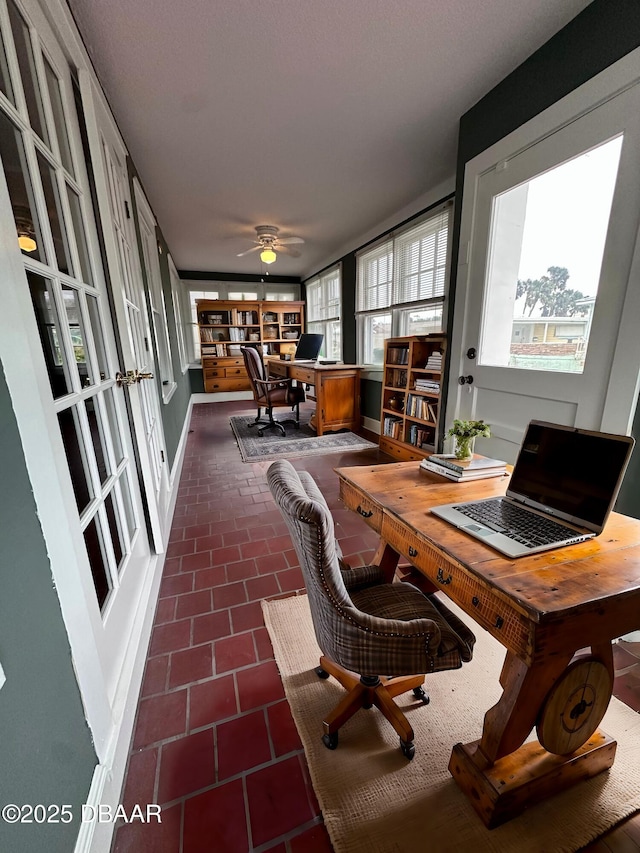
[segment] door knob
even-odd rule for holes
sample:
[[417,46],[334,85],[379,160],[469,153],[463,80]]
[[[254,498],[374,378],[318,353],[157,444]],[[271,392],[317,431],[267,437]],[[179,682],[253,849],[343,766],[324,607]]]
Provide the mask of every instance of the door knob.
[[474,380],[472,375],[467,375],[469,376],[459,376],[458,379],[458,383],[461,385],[469,384],[469,385],[473,383]]
[[137,370],[129,370],[124,374],[120,372],[116,373],[116,383],[119,387],[126,386],[130,386],[140,382],[143,379],[153,379],[153,374],[149,372],[141,372]]

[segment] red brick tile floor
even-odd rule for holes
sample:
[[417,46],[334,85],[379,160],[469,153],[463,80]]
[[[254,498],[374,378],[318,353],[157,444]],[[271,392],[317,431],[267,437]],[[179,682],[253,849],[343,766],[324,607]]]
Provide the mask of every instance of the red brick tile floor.
[[[135,803],[162,805],[162,825],[134,823],[118,826],[111,853],[333,853],[310,781],[304,753],[288,707],[261,612],[260,599],[289,595],[304,588],[302,575],[283,520],[273,502],[265,478],[270,463],[242,463],[228,417],[252,411],[250,402],[202,403],[194,407],[142,688],[122,800],[128,812]],[[363,521],[340,504],[334,468],[394,461],[376,450],[293,459],[294,467],[311,472],[328,501],[346,560],[354,566],[366,564],[373,556],[378,539]],[[620,643],[615,646],[616,676],[614,694],[636,710],[640,710],[640,643]],[[593,852],[640,850],[639,822],[632,820],[586,849]]]

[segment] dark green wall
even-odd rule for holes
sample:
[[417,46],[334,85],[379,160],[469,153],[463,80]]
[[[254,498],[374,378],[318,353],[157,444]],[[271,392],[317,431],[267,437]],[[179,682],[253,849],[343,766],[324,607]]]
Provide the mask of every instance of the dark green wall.
[[[0,659],[8,680],[0,691],[0,805],[15,803],[71,804],[75,815],[80,815],[80,806],[86,801],[97,759],[91,741],[73,668],[68,640],[52,575],[4,373],[0,369],[0,480],[4,485],[0,498]],[[15,853],[70,853],[80,826],[77,820],[70,824],[10,825],[0,820],[0,850]]]

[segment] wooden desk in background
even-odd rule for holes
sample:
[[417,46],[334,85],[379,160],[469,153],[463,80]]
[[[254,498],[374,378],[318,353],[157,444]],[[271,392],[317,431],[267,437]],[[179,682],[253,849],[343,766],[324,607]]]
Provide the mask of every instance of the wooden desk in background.
[[[597,728],[610,700],[613,682],[612,640],[640,627],[640,521],[613,512],[602,534],[586,542],[511,561],[430,513],[430,506],[505,493],[507,477],[456,484],[420,469],[418,462],[337,469],[341,497],[346,506],[359,514],[382,537],[376,558],[390,580],[401,554],[429,580],[431,588],[447,595],[507,649],[500,680],[503,692],[497,704],[486,712],[482,735],[476,742],[454,745],[449,770],[486,825],[492,828],[520,813],[525,807],[612,766],[617,742]],[[535,725],[539,740],[524,743]]]
[[269,375],[292,379],[302,384],[314,386],[314,390],[306,394],[308,399],[316,402],[316,431],[319,436],[328,431],[335,431],[346,428],[356,432],[360,427],[360,366],[348,364],[320,364],[313,362],[303,362],[287,361],[267,357],[264,362]]

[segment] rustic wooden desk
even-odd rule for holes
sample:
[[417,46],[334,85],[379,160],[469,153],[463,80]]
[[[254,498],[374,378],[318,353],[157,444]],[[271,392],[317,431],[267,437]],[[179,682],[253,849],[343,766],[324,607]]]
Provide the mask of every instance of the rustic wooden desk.
[[314,393],[307,393],[307,398],[316,402],[316,431],[319,436],[328,431],[334,431],[346,428],[356,432],[360,427],[360,366],[348,364],[325,364],[285,361],[274,358],[266,358],[265,363],[270,375],[290,378],[300,383],[314,387]]
[[[503,692],[497,704],[486,712],[482,735],[476,742],[454,745],[449,770],[489,829],[513,817],[529,805],[612,766],[617,742],[597,728],[611,697],[613,681],[612,640],[640,627],[640,521],[613,512],[603,533],[590,541],[511,561],[429,513],[432,505],[505,493],[507,477],[457,484],[420,469],[418,461],[392,464],[337,469],[342,501],[381,535],[376,560],[391,579],[401,555],[430,580],[432,589],[445,593],[507,649],[500,680]],[[525,743],[535,726],[538,738]]]

